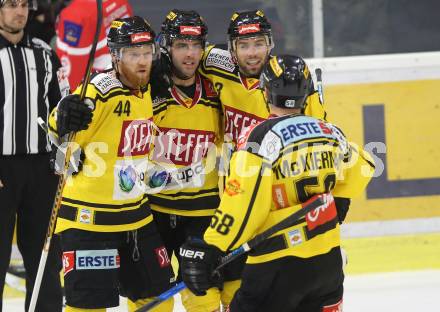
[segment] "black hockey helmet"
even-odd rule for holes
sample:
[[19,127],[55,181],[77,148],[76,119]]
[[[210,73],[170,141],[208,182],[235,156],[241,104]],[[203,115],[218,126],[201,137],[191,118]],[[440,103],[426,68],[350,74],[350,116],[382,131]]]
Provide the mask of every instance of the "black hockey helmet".
[[264,14],[261,10],[254,10],[252,11],[246,11],[236,12],[232,15],[228,29],[228,44],[231,51],[234,47],[233,41],[238,38],[252,37],[260,35],[263,35],[267,37],[267,43],[272,49],[274,45],[272,33],[272,29],[271,25],[268,20]]
[[19,6],[17,5],[21,2],[27,2],[29,10],[34,11],[35,11],[38,9],[38,5],[37,0],[0,0],[0,7],[3,7],[4,5],[4,4],[8,3],[13,6]]
[[173,9],[167,14],[166,18],[161,27],[162,35],[160,45],[165,48],[169,48],[171,45],[173,40],[177,38],[179,39],[200,40],[204,48],[208,32],[208,27],[199,13],[193,10],[187,11]]
[[126,47],[142,45],[149,44],[153,44],[154,53],[157,51],[154,47],[155,39],[155,33],[149,23],[144,19],[138,16],[134,16],[126,18],[116,19],[111,23],[110,29],[107,36],[107,43],[110,50],[115,49]]
[[309,69],[304,60],[300,57],[292,55],[282,55],[271,57],[264,67],[260,79],[260,87],[263,89],[267,88],[267,101],[272,105],[282,108],[303,108],[306,100],[310,92],[313,87],[313,83]]

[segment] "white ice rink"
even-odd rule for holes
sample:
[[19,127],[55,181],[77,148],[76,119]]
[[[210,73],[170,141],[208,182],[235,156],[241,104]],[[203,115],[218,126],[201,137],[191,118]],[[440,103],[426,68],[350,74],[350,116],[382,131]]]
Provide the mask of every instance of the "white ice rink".
[[[372,274],[352,276],[347,276],[345,284],[344,307],[344,312],[435,312],[440,311],[440,270],[404,272],[377,274]],[[23,311],[23,299],[10,299],[4,301],[4,312],[19,312]],[[127,311],[124,304],[122,307],[108,310],[113,312],[120,311],[120,312]],[[174,311],[184,311],[180,305]]]

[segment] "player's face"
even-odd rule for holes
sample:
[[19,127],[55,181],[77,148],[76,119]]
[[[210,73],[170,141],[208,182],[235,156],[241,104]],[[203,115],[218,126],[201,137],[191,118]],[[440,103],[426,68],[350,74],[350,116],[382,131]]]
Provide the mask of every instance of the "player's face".
[[269,53],[270,49],[264,36],[256,36],[258,37],[244,38],[240,38],[236,39],[235,44],[235,56],[237,60],[239,68],[241,73],[248,77],[257,77],[259,76],[266,61]]
[[29,5],[27,0],[16,1],[12,0],[6,0],[2,6],[0,10],[0,26],[7,31],[12,33],[19,32],[24,29],[28,18],[28,11],[29,13],[28,5]]
[[132,88],[137,89],[144,86],[148,84],[150,78],[150,74],[152,65],[153,53],[153,49],[152,45],[144,45],[133,47],[122,48],[120,58],[118,62],[118,71],[120,75],[122,82],[128,86]]
[[171,52],[171,56],[176,77],[187,79],[194,76],[199,64],[202,57],[203,52],[203,48],[200,40],[175,39],[172,44],[170,52]]

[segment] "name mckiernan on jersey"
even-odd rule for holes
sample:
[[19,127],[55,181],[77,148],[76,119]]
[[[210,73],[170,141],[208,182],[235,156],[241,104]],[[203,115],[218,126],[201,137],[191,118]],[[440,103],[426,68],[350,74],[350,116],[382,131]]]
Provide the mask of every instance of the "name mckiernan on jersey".
[[333,151],[316,151],[314,152],[310,152],[298,154],[296,161],[286,160],[282,160],[279,165],[274,166],[273,171],[275,174],[277,179],[281,179],[285,178],[299,175],[304,172],[324,169],[338,167],[342,159],[342,155],[338,153],[339,154],[334,155]]

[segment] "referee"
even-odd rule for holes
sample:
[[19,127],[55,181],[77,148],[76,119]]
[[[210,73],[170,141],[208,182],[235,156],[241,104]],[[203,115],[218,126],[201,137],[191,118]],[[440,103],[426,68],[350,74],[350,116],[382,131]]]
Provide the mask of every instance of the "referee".
[[[50,144],[46,135],[38,126],[37,117],[48,118],[48,114],[61,98],[61,93],[68,92],[61,74],[59,61],[50,47],[41,40],[30,36],[24,30],[30,10],[36,10],[36,0],[0,0],[0,179],[0,292],[3,293],[6,272],[9,265],[14,226],[17,222],[17,244],[22,255],[26,272],[26,310],[28,309],[53,202],[58,180],[49,167]],[[51,245],[51,249],[42,283],[36,310],[55,312],[62,310],[62,298],[59,274],[61,267],[61,259],[59,243],[55,240]],[[2,307],[2,300],[0,296],[0,312]]]

